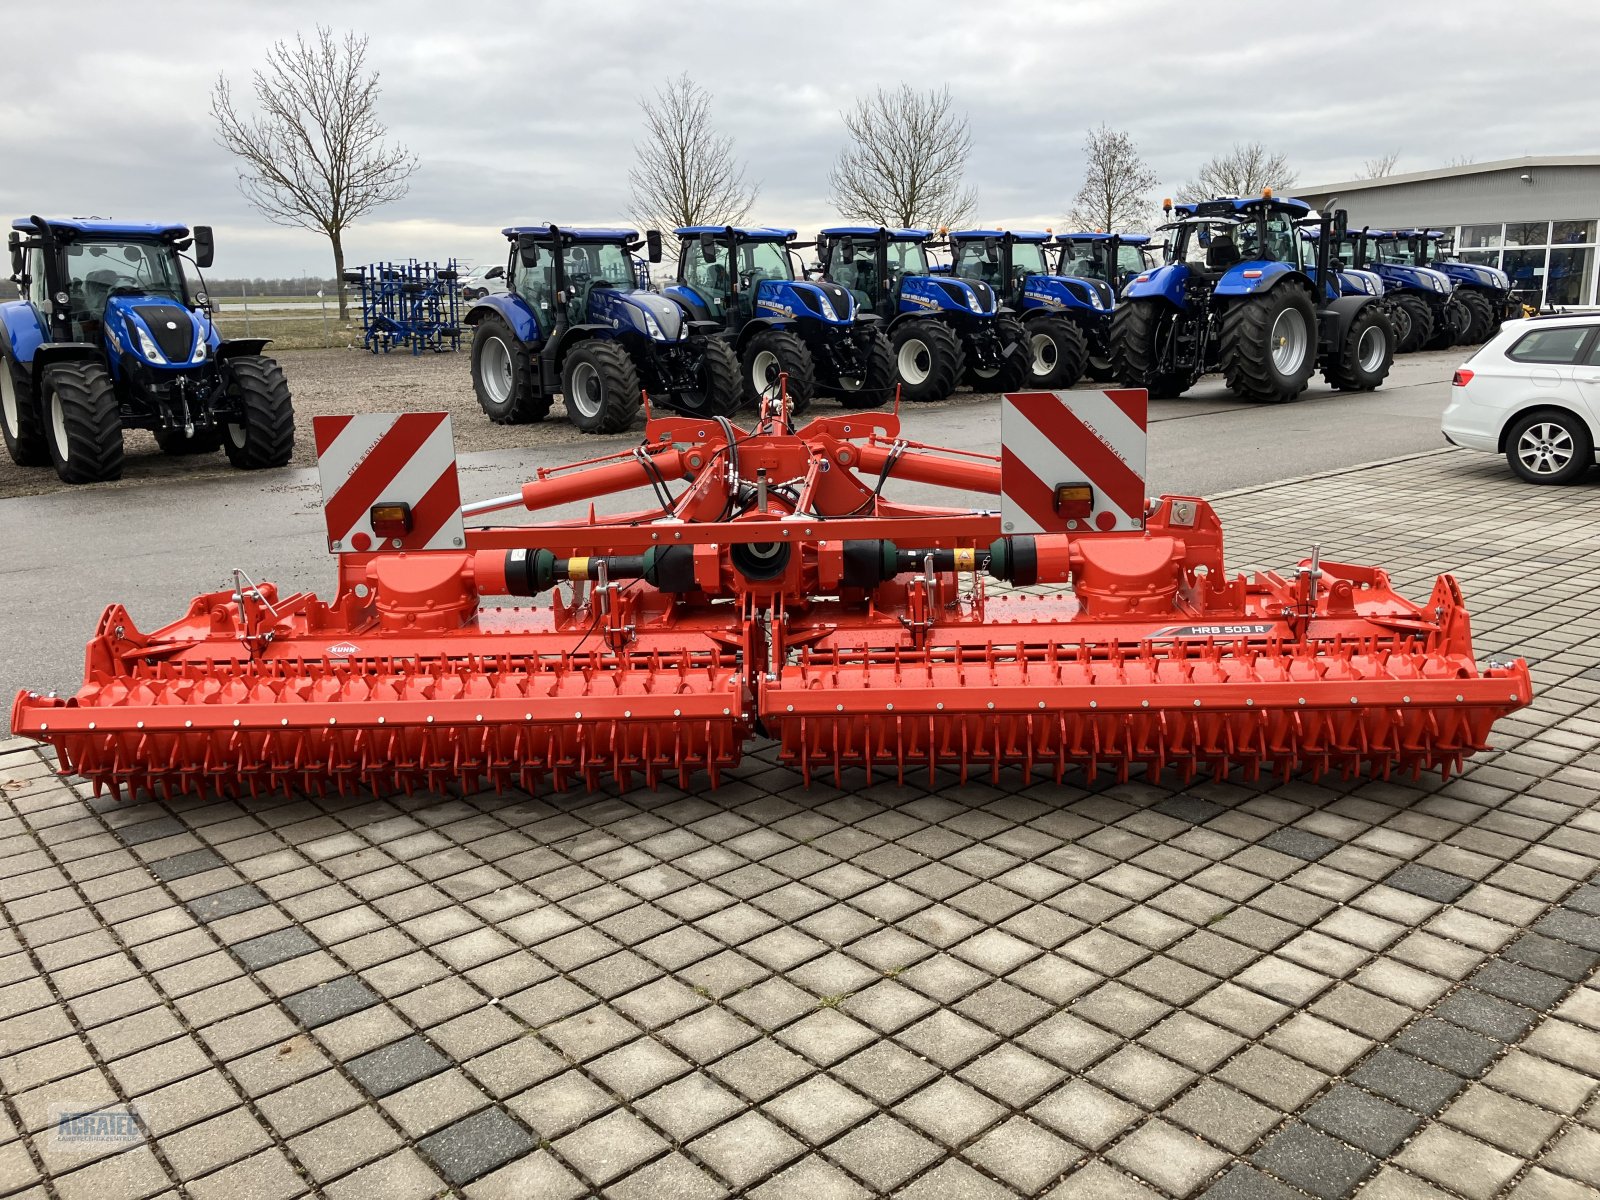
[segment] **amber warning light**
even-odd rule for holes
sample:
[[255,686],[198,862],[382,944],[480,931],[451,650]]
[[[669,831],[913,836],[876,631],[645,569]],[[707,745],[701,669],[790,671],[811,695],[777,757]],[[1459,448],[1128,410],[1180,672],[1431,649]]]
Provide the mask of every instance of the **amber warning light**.
[[1089,519],[1092,515],[1094,498],[1092,485],[1084,482],[1056,484],[1054,491],[1054,505],[1056,513],[1065,518]]
[[370,523],[375,534],[381,538],[392,538],[403,537],[411,532],[413,527],[412,511],[410,504],[399,502],[387,502],[374,505],[370,511]]

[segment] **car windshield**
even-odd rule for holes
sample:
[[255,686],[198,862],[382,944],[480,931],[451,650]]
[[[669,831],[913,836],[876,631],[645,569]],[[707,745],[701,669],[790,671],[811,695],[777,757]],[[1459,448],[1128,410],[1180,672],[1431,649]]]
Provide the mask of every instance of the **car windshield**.
[[97,318],[103,312],[107,300],[118,291],[164,296],[182,303],[186,300],[177,254],[167,243],[152,241],[74,241],[64,247],[72,310]]
[[564,251],[564,271],[569,285],[580,286],[603,281],[617,290],[629,292],[635,290],[637,283],[634,261],[620,243],[575,243],[567,246]]

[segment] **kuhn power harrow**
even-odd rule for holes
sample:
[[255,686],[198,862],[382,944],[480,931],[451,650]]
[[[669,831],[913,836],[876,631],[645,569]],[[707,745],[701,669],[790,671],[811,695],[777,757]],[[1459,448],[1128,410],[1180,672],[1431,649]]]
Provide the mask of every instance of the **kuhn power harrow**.
[[[250,793],[274,789],[595,786],[717,778],[760,733],[807,779],[856,767],[902,779],[911,772],[1085,771],[1272,774],[1451,769],[1484,745],[1494,719],[1529,702],[1530,678],[1522,661],[1477,669],[1460,590],[1444,575],[1422,606],[1396,595],[1382,569],[1309,560],[1289,574],[1227,575],[1218,518],[1199,498],[1142,499],[1143,394],[1079,392],[1008,397],[1001,458],[908,442],[889,413],[822,417],[792,431],[778,403],[750,431],[721,420],[652,418],[639,448],[540,472],[516,495],[465,506],[467,518],[520,506],[535,513],[589,503],[586,517],[467,529],[443,414],[318,419],[330,548],[339,555],[339,592],[330,602],[235,575],[235,587],[195,598],[184,618],[148,635],[112,605],[88,646],[85,684],[71,698],[18,694],[12,728],[58,748],[61,766],[107,788]],[[914,482],[1002,498],[998,509],[937,508],[886,499],[887,486]],[[593,501],[641,489],[653,499],[640,511],[596,516]]]

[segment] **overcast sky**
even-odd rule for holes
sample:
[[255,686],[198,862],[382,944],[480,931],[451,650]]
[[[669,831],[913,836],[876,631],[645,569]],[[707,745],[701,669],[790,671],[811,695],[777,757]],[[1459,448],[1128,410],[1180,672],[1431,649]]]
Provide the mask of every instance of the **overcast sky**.
[[1600,5],[1584,0],[1259,4],[1157,0],[814,0],[810,3],[497,2],[160,0],[155,6],[78,0],[65,18],[9,0],[8,49],[0,69],[0,189],[5,217],[32,213],[209,222],[217,228],[217,275],[332,273],[325,241],[310,233],[268,225],[240,197],[231,158],[213,142],[206,94],[218,70],[227,73],[242,100],[266,44],[321,21],[370,34],[369,65],[382,73],[381,113],[393,137],[421,157],[408,197],[369,217],[346,238],[349,262],[408,256],[502,261],[501,226],[518,222],[613,223],[628,217],[628,171],[639,128],[637,97],[684,69],[716,96],[715,114],[763,190],[752,219],[813,232],[832,218],[826,177],[843,138],[840,110],[878,84],[949,85],[970,120],[975,148],[969,166],[984,223],[1059,227],[1082,178],[1082,134],[1102,121],[1129,130],[1170,193],[1214,152],[1251,139],[1287,154],[1303,185],[1351,179],[1365,159],[1398,149],[1400,171],[1432,169],[1461,154],[1483,161],[1518,155],[1600,151]]

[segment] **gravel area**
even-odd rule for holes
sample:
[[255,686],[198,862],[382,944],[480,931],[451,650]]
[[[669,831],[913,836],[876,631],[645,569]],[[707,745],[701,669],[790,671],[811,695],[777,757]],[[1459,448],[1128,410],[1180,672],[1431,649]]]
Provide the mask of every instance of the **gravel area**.
[[[352,350],[313,350],[285,352],[279,356],[294,396],[298,427],[294,467],[310,467],[316,463],[309,418],[319,414],[397,411],[449,411],[458,453],[581,443],[587,437],[569,424],[559,401],[545,422],[535,425],[501,426],[491,423],[478,408],[471,383],[469,350],[461,352],[419,356],[397,353],[378,355]],[[197,459],[163,456],[149,432],[135,431],[125,434],[126,463],[122,480],[97,487],[131,487],[175,476],[227,475],[233,471],[221,453]],[[0,498],[45,493],[67,489],[50,468],[19,468],[0,455]],[[992,396],[961,392],[950,399],[923,407],[931,409],[990,402]],[[825,399],[813,411],[838,410]],[[635,423],[643,429],[643,415]]]

